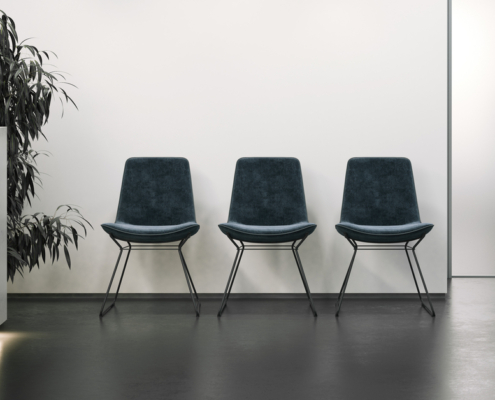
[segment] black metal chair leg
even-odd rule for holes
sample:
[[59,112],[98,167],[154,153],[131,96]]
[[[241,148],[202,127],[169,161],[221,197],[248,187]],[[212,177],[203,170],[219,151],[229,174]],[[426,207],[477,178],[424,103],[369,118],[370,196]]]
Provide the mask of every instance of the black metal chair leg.
[[311,308],[315,317],[317,316],[317,314],[313,301],[309,287],[308,283],[307,282],[302,264],[302,262],[299,255],[298,250],[299,247],[305,239],[305,237],[299,244],[298,246],[294,246],[295,242],[293,243],[292,248],[293,254],[304,286],[310,305]]
[[226,299],[224,309],[227,305],[227,303],[230,297],[231,291],[237,274],[239,267],[244,251],[244,246],[243,246],[240,253],[238,262],[232,279],[230,287],[228,291],[227,297]]
[[415,274],[413,268],[409,254],[407,249],[405,249],[406,254],[411,271],[414,281],[420,301],[423,305],[423,302],[420,291]]
[[336,308],[338,306],[344,290],[344,286],[345,286],[347,281],[348,281],[350,274],[350,268],[348,268],[348,269],[345,276],[344,281],[341,287],[337,300],[335,304]]
[[185,238],[180,244],[178,250],[181,261],[183,268],[186,280],[190,293],[193,304],[197,318],[198,316],[199,318],[201,305],[193,282],[186,264],[185,259],[183,255],[181,250],[183,245],[184,245],[188,238]]
[[182,256],[184,260],[185,268],[186,273],[187,271],[187,275],[189,278],[190,283],[191,281],[192,288],[194,292],[194,294],[197,300],[199,301],[199,297],[196,290],[190,273],[186,263],[185,264],[185,259],[183,255]]
[[131,251],[131,246],[129,242],[129,247],[125,262],[121,276],[115,296],[111,305],[104,309],[111,287],[121,258],[122,254],[124,250],[120,244],[112,237],[113,241],[120,247],[120,252],[109,284],[100,312],[100,317],[102,317],[108,313],[114,306],[118,297],[119,292],[120,288],[126,268]]
[[244,246],[240,247],[236,245],[237,251],[233,266],[228,280],[224,295],[222,301],[221,306],[218,312],[218,317],[222,317],[221,316],[227,304],[227,301],[231,291],[234,281],[244,250]]
[[420,265],[415,252],[415,251],[414,247],[412,251],[416,262],[416,263],[425,291],[430,307],[429,309],[424,303],[421,299],[422,307],[433,317],[437,316],[436,315],[434,308],[431,301],[427,287],[421,270]]
[[[424,302],[419,287],[414,271],[410,257],[407,248],[405,248],[406,253],[415,284],[422,307],[433,317],[436,315],[432,304],[422,272],[420,266],[418,259],[416,255],[415,250],[424,237],[423,236],[412,248],[413,255],[419,272],[428,301],[430,305],[430,308],[427,307]],[[406,245],[407,247],[407,242]]]
[[417,266],[427,297],[430,306],[430,310],[423,302],[423,306],[428,313],[433,317],[436,315],[431,301],[423,275],[421,270],[420,265],[418,260],[414,249],[413,248],[413,253]]
[[346,288],[350,277],[351,272],[356,255],[357,251],[357,249],[355,246],[354,251],[348,270],[341,289],[338,300],[338,308],[336,313],[335,316],[339,317],[339,314],[345,293]]

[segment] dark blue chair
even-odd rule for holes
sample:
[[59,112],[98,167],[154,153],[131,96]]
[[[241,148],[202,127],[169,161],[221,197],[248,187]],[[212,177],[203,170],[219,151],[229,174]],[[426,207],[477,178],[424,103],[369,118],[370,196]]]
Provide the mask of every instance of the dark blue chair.
[[[336,317],[338,316],[357,251],[362,250],[405,250],[422,307],[434,318],[435,314],[415,251],[416,247],[433,228],[433,224],[421,222],[419,213],[411,161],[406,158],[364,158],[353,158],[348,161],[341,215],[341,222],[335,226],[337,231],[347,239],[354,249],[353,256],[338,297]],[[430,306],[430,309],[424,304],[408,251],[412,251]],[[358,241],[372,244],[357,244]],[[416,240],[413,246],[408,244]]]
[[[237,249],[235,260],[229,277],[218,315],[221,316],[226,306],[244,250],[291,250],[295,258],[313,314],[317,316],[298,250],[306,238],[316,229],[316,225],[308,222],[301,168],[299,161],[295,158],[242,158],[237,160],[228,222],[219,225],[220,230],[227,236]],[[244,243],[255,243],[248,246]],[[286,242],[293,243],[279,245]]]
[[[190,170],[188,160],[184,158],[146,158],[131,158],[126,161],[117,214],[115,223],[106,223],[101,225],[103,229],[119,247],[120,251],[100,313],[102,317],[115,305],[131,250],[178,250],[195,311],[198,317],[201,305],[189,271],[182,252],[182,248],[189,238],[198,232],[200,227],[196,222]],[[124,249],[128,251],[119,283],[113,302],[107,309],[104,308]],[[122,246],[119,241],[127,242],[127,246]],[[180,242],[175,245],[171,242]]]

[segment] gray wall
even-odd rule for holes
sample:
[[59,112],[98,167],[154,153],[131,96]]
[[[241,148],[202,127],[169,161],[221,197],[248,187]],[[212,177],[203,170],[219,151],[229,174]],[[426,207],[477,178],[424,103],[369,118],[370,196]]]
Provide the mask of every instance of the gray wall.
[[[46,131],[50,143],[40,142],[39,148],[50,150],[54,156],[40,160],[40,168],[48,174],[34,210],[52,212],[61,203],[77,204],[96,228],[74,253],[72,271],[61,262],[42,266],[9,286],[10,292],[105,292],[118,250],[98,225],[115,219],[124,161],[131,156],[185,156],[191,163],[199,232],[186,246],[185,253],[199,292],[222,292],[236,251],[216,226],[227,219],[235,162],[241,156],[295,156],[302,164],[310,220],[319,227],[300,249],[311,289],[315,292],[338,292],[353,251],[333,227],[339,220],[346,163],[353,156],[408,156],[413,163],[422,219],[436,226],[418,250],[430,292],[446,293],[447,148],[446,105],[447,9],[444,0],[399,1],[395,0],[302,1],[298,2],[254,0],[248,2],[216,1],[89,1],[16,1],[3,8],[16,20],[21,37],[36,37],[32,44],[58,52],[57,67],[72,74],[71,81],[80,88],[71,91],[81,110],[67,109],[63,120],[56,109]],[[303,292],[303,287],[290,251],[246,253],[233,290],[239,292]],[[349,292],[414,292],[414,286],[404,253],[389,252],[359,254],[348,288]],[[187,292],[185,280],[176,253],[132,253],[122,292]]]
[[453,123],[452,127],[453,183],[452,191],[453,211],[452,225],[453,229],[452,239],[453,249],[452,267],[453,275],[495,275],[495,253],[493,244],[495,228],[495,192],[494,188],[495,166],[494,150],[495,146],[495,72],[495,27],[493,23],[495,12],[495,2],[488,0],[453,0],[452,32],[453,46],[452,57],[453,79],[452,83],[453,95]]

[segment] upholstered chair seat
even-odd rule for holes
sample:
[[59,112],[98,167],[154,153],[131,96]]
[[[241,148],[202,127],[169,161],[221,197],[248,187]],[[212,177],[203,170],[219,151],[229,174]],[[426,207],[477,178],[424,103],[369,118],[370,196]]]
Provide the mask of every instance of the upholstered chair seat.
[[138,243],[167,243],[181,240],[197,233],[200,227],[196,222],[188,222],[176,225],[161,225],[157,226],[143,225],[135,225],[122,222],[117,222],[115,223],[108,223],[102,224],[103,230],[118,240],[127,241]]
[[394,243],[405,242],[422,238],[433,229],[433,224],[421,222],[417,200],[411,162],[406,158],[389,158],[357,157],[349,160],[347,169],[340,223],[336,225],[336,230],[342,235],[354,240],[373,243]]
[[261,243],[277,243],[288,242],[304,238],[310,234],[316,229],[316,225],[308,222],[301,168],[299,161],[295,158],[280,158],[246,157],[238,160],[236,167],[228,222],[218,225],[221,231],[232,238],[248,242]]
[[352,239],[358,241],[372,243],[392,243],[405,242],[419,239],[431,231],[434,225],[429,223],[413,222],[401,225],[385,225],[387,226],[361,225],[355,224],[348,222],[343,222],[336,225],[336,228],[339,233]]
[[141,243],[165,243],[178,241],[196,234],[200,227],[196,222],[189,163],[186,158],[157,158],[138,157],[128,159],[125,166],[117,215],[115,223],[102,223],[103,230],[115,238],[120,240]]
[[318,225],[307,222],[301,222],[293,224],[285,225],[266,226],[260,225],[249,225],[233,222],[227,222],[229,223],[220,224],[219,227],[222,232],[232,238],[240,241],[256,243],[278,243],[289,242],[299,240],[313,233],[317,226]]

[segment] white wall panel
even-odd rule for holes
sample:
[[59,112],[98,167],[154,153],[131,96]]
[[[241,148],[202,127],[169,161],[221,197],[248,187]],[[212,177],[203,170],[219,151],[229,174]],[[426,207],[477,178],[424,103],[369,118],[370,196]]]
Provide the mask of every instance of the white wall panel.
[[495,16],[495,2],[487,0],[453,0],[452,47],[452,89],[453,93],[452,114],[452,163],[453,167],[452,202],[453,206],[452,223],[452,267],[453,275],[495,275],[495,252],[493,243],[495,239],[495,112],[495,27],[493,23]]
[[[294,156],[301,160],[310,221],[319,224],[316,231],[301,248],[301,255],[312,292],[338,292],[353,250],[334,228],[339,219],[347,159],[356,156],[403,156],[412,159],[422,220],[436,224],[418,252],[431,293],[446,292],[447,153],[446,112],[447,9],[445,1],[350,0],[268,1],[158,1],[35,0],[7,2],[3,9],[16,20],[21,37],[36,37],[32,44],[58,52],[56,63],[80,89],[71,91],[81,110],[67,109],[63,120],[55,110],[46,131],[49,143],[40,142],[38,148],[50,150],[54,156],[40,160],[40,168],[48,174],[44,179],[44,188],[33,208],[52,212],[61,203],[78,204],[95,228],[74,254],[72,271],[62,262],[44,266],[9,285],[10,292],[105,292],[118,250],[98,225],[115,219],[124,162],[130,156],[185,156],[191,163],[197,218],[202,230],[185,246],[185,255],[198,291],[218,293],[224,289],[236,250],[216,225],[227,220],[235,163],[242,156]],[[303,292],[303,288],[291,252],[252,252],[245,254],[233,289],[237,292]],[[349,292],[411,292],[415,290],[405,253],[359,253],[348,288]],[[187,292],[187,288],[178,256],[173,253],[132,253],[122,288],[123,292]]]

